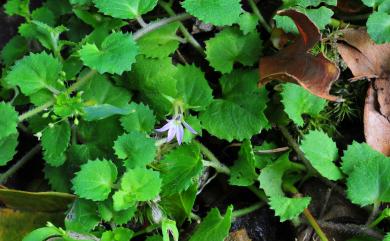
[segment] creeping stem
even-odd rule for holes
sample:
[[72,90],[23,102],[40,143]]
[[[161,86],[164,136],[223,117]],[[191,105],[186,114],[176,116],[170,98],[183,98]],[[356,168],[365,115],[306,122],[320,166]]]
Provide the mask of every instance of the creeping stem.
[[258,17],[259,21],[266,30],[266,31],[270,33],[271,31],[272,30],[270,26],[264,18],[258,8],[255,2],[253,1],[255,0],[249,0],[250,8],[251,6],[252,10],[257,17]]

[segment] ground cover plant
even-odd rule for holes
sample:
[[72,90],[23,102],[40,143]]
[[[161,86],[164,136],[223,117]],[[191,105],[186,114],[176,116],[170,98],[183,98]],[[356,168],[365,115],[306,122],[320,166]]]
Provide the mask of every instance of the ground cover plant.
[[9,0],[3,2],[0,16],[2,32],[0,46],[1,75],[0,84],[0,241],[84,240],[93,241],[164,240],[214,241],[263,240],[350,240],[390,240],[390,157],[390,1],[384,0],[241,0],[111,0]]

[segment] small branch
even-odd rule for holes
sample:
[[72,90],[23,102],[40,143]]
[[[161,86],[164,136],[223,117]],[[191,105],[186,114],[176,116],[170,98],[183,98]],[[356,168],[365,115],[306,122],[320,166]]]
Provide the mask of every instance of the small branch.
[[[187,41],[203,56],[205,56],[205,52],[203,48],[198,42],[189,32],[184,25],[180,22],[179,28],[182,33]],[[163,1],[160,1],[159,3],[162,8],[171,16],[175,16],[175,13],[172,8],[172,4],[171,3],[167,3]]]
[[143,19],[141,16],[138,16],[136,19],[140,26],[143,28],[147,27],[148,25]]
[[266,30],[267,32],[271,33],[272,29],[265,19],[264,18],[261,13],[256,4],[253,0],[250,0],[248,1],[251,8],[254,13],[259,19],[259,21]]
[[19,122],[21,122],[43,111],[44,111],[53,105],[54,105],[55,101],[54,100],[50,100],[52,101],[49,101],[40,106],[37,107],[19,116]]
[[174,22],[186,20],[191,18],[191,15],[184,13],[183,14],[179,14],[171,17],[169,18],[163,19],[157,22],[149,24],[143,28],[139,30],[133,34],[133,38],[136,40],[140,39],[140,38],[149,33],[162,27],[166,25]]
[[384,235],[364,225],[350,224],[334,223],[332,222],[318,221],[318,224],[327,229],[332,229],[332,230],[347,234],[358,236],[360,235],[373,237],[374,238],[378,240],[383,240],[384,236]]
[[236,218],[243,216],[244,216],[257,210],[264,206],[264,202],[260,202],[246,208],[241,209],[234,211],[233,211],[232,215],[233,219]]
[[37,145],[28,152],[19,160],[10,168],[4,173],[0,175],[0,185],[5,183],[9,177],[10,177],[13,175],[22,167],[32,158],[41,150],[41,146],[39,145]]
[[381,215],[371,222],[368,226],[368,227],[373,228],[376,226],[382,221],[386,218],[390,217],[390,209],[388,208],[386,208],[386,209],[382,211]]
[[284,152],[289,150],[291,148],[287,147],[280,147],[282,148],[277,148],[269,150],[259,150],[255,151],[255,154],[270,154]]
[[261,190],[253,185],[249,186],[246,187],[261,200],[265,202],[268,202],[268,199],[265,193]]
[[201,143],[197,141],[196,142],[200,148],[201,153],[210,161],[204,160],[203,159],[203,163],[205,166],[209,166],[215,168],[217,172],[224,173],[228,175],[230,175],[230,169],[219,161],[213,153],[205,146]]
[[329,240],[319,225],[316,220],[311,213],[308,208],[305,208],[303,213],[309,223],[315,231],[320,239],[322,240],[320,241],[329,241]]

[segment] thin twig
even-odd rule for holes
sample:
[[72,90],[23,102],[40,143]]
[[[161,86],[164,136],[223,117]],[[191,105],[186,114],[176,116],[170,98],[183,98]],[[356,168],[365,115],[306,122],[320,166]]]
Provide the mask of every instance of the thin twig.
[[41,146],[39,145],[37,145],[28,152],[19,160],[10,168],[4,173],[0,175],[0,185],[5,183],[9,177],[10,177],[13,175],[22,167],[32,158],[41,150]]
[[269,154],[283,152],[287,151],[291,148],[287,147],[279,147],[281,148],[277,148],[269,150],[257,150],[256,149],[255,154]]
[[257,210],[264,206],[265,203],[264,202],[260,202],[258,203],[257,203],[248,207],[234,211],[233,210],[232,217],[235,218],[236,218],[244,216]]

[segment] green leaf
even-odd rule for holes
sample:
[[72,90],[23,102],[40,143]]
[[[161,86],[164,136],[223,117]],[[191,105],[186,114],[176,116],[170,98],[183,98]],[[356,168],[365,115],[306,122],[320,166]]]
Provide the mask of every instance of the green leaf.
[[334,163],[338,156],[338,150],[336,145],[333,141],[328,135],[321,131],[311,131],[305,135],[300,146],[306,157],[310,162],[313,167],[323,176],[329,179],[334,181],[338,180],[342,178],[342,174],[339,168]]
[[181,192],[188,189],[197,179],[201,173],[203,167],[200,154],[200,148],[196,145],[192,144],[190,145],[184,145],[177,148],[173,150],[163,157],[165,158],[160,161],[160,165],[163,185],[162,189],[163,194],[168,196],[177,193]]
[[134,234],[135,233],[131,230],[127,228],[121,227],[117,227],[119,228],[116,228],[112,231],[106,231],[102,234],[101,241],[129,241],[132,237]]
[[69,181],[71,175],[72,176],[73,174],[73,170],[69,170],[71,169],[64,166],[64,165],[60,167],[53,167],[47,164],[46,164],[43,170],[44,171],[45,179],[49,181],[47,182],[49,183],[52,190],[59,192],[71,193],[71,185]]
[[312,94],[310,92],[296,84],[288,83],[283,84],[283,89],[281,93],[283,106],[284,104],[285,111],[293,122],[299,126],[303,126],[304,122],[302,115],[307,114],[313,117],[317,116],[325,107],[327,103],[326,100]]
[[41,7],[34,10],[31,15],[32,19],[46,24],[50,26],[54,26],[55,24],[55,16],[53,12],[47,7]]
[[238,154],[238,160],[235,161],[234,165],[230,168],[231,174],[228,182],[232,185],[241,186],[249,186],[254,183],[258,176],[256,172],[255,161],[255,157],[250,140],[245,140],[241,145],[240,150]]
[[261,187],[269,198],[269,203],[272,209],[275,210],[275,214],[280,217],[280,221],[290,220],[297,217],[310,203],[310,197],[296,198],[290,198],[286,197],[282,189],[283,181],[283,177],[286,171],[290,171],[295,169],[295,164],[288,159],[289,153],[285,153],[274,162],[275,163],[270,164],[263,169],[262,170],[258,178]]
[[165,218],[162,222],[162,227],[161,227],[163,235],[163,241],[170,241],[170,237],[172,234],[173,240],[174,241],[178,241],[179,239],[179,232],[176,226],[176,222],[172,220],[166,219]]
[[370,36],[377,44],[381,44],[390,42],[390,14],[383,12],[375,12],[370,15],[370,16],[367,21],[367,31]]
[[131,94],[125,89],[121,87],[116,86],[108,80],[105,76],[99,74],[95,74],[80,90],[84,92],[82,96],[83,100],[85,101],[88,106],[107,104],[119,107],[123,107],[127,105],[131,98]]
[[247,13],[249,12],[243,12],[245,13],[241,14],[238,22],[241,31],[246,35],[251,32],[254,32],[258,23],[259,19],[258,18],[255,14]]
[[383,2],[385,2],[385,0],[362,0],[362,1],[366,6],[371,7],[377,6],[381,4]]
[[42,133],[41,143],[44,151],[44,158],[48,164],[55,167],[60,166],[65,162],[65,157],[64,153],[68,147],[70,141],[71,129],[69,125],[70,124],[64,121],[51,127],[47,127]]
[[198,190],[198,183],[194,182],[187,190],[170,196],[166,196],[161,200],[160,204],[170,217],[174,218],[180,226],[185,220],[185,219],[190,217],[195,201]]
[[[303,13],[307,15],[310,20],[314,22],[314,23],[320,30],[324,30],[326,25],[330,24],[331,22],[331,17],[333,16],[334,12],[330,9],[324,6],[319,7],[321,8],[315,9],[308,9],[300,7],[297,7],[298,10]],[[286,16],[283,16],[275,15],[274,18],[275,19],[277,28],[281,28],[286,32],[298,33],[298,30],[292,19]]]
[[103,13],[111,16],[116,18],[127,19],[135,19],[148,12],[152,10],[157,4],[158,0],[118,0],[110,2],[105,0],[93,0],[97,8]]
[[262,51],[262,42],[258,33],[256,32],[252,32],[246,35],[242,34],[239,29],[235,28],[225,28],[220,32],[213,38],[206,41],[206,57],[210,64],[214,69],[223,73],[230,73],[233,69],[233,64],[238,62],[246,66],[251,66],[256,63],[257,63]]
[[18,117],[18,113],[17,113],[12,105],[4,102],[0,102],[0,117],[1,115],[0,122],[1,129],[0,132],[0,140],[10,135],[17,134],[17,126],[19,121]]
[[132,131],[131,133],[125,134],[121,136],[115,141],[114,146],[115,153],[119,159],[123,159],[126,167],[128,168],[141,167],[145,166],[153,161],[156,154],[156,150],[155,141],[144,133],[136,131]]
[[98,203],[98,207],[99,213],[103,220],[110,223],[111,219],[115,224],[120,225],[128,223],[134,216],[137,209],[135,206],[131,207],[130,208],[118,211],[115,211],[113,205],[113,201],[112,199],[108,199],[103,202]]
[[[255,164],[256,168],[262,169],[269,164],[270,164],[276,160],[279,156],[279,154],[277,153],[263,153],[255,155]],[[277,146],[273,143],[271,143],[266,141],[260,146],[253,146],[253,150],[254,152],[267,150],[271,150],[277,148]]]
[[143,103],[138,104],[134,102],[133,101],[130,105],[130,113],[125,116],[121,117],[120,121],[122,126],[127,132],[136,131],[150,133],[153,129],[155,125],[156,119],[156,118],[153,112],[148,106],[143,104]]
[[135,205],[135,202],[142,201],[148,201],[152,200],[157,197],[160,192],[161,188],[161,181],[160,177],[159,172],[154,171],[149,169],[137,167],[138,168],[127,170],[123,176],[121,180],[121,189],[115,193],[113,197],[114,203],[114,210],[119,211],[130,207]]
[[0,55],[1,59],[5,65],[10,65],[14,63],[17,60],[23,57],[28,51],[28,44],[26,39],[18,35],[16,35],[7,43],[1,51]]
[[100,104],[102,105],[88,106],[83,108],[84,116],[83,114],[83,119],[87,121],[91,121],[102,120],[115,115],[125,115],[129,114],[131,110],[129,106],[119,107],[114,106],[109,104]]
[[205,109],[211,102],[213,98],[212,93],[212,89],[210,88],[202,70],[193,65],[188,65],[186,66],[179,66],[176,73],[175,77],[177,80],[177,84],[176,86],[178,95],[182,98],[186,106],[197,111]]
[[27,95],[31,95],[41,90],[48,90],[52,92],[58,93],[63,88],[57,80],[59,79],[59,74],[61,70],[61,63],[56,59],[44,52],[36,54],[32,53],[31,54],[16,62],[9,73],[5,79],[7,83],[13,86],[19,86],[23,94]]
[[199,119],[196,117],[189,115],[187,115],[184,120],[188,124],[198,133],[196,135],[192,133],[186,128],[184,128],[183,144],[184,143],[191,143],[192,140],[197,136],[202,136],[202,126]]
[[176,33],[179,27],[179,23],[171,23],[155,31],[149,33],[140,38],[137,42],[140,49],[140,53],[148,57],[153,58],[160,58],[167,57],[175,52],[179,45],[179,39]]
[[232,218],[232,213],[233,207],[229,206],[226,212],[224,217],[221,216],[219,210],[215,208],[212,209],[204,219],[198,226],[189,241],[200,241],[209,240],[218,241],[222,241],[228,236]]
[[324,3],[328,5],[335,6],[337,5],[337,0],[296,0],[296,4],[300,6],[305,8],[310,6],[317,7],[320,3]]
[[355,204],[362,206],[364,206],[380,202],[390,202],[390,175],[388,175],[390,168],[390,158],[383,155],[375,155],[371,159],[367,159],[363,162],[355,166],[353,170],[349,175],[347,182],[347,197]]
[[268,98],[266,88],[258,89],[257,86],[258,76],[257,72],[237,70],[232,73],[224,76],[220,79],[223,95],[223,99],[214,100],[205,111],[200,113],[200,119],[204,128],[213,135],[221,139],[225,139],[230,142],[234,139],[241,141],[250,138],[254,135],[260,133],[261,130],[269,125],[263,112],[264,112]]
[[110,194],[112,186],[117,178],[117,169],[114,163],[110,161],[104,160],[94,160],[87,163],[81,166],[81,171],[77,172],[75,177],[72,181],[75,192],[78,196],[95,201],[102,201],[108,198],[109,193]]
[[44,241],[50,238],[55,237],[61,237],[62,235],[62,234],[57,228],[53,227],[44,227],[35,230],[31,232],[26,236],[24,237],[22,241]]
[[271,197],[270,200],[270,205],[273,210],[275,210],[275,215],[279,216],[282,222],[296,218],[303,210],[309,206],[310,201],[310,197],[294,198],[290,198],[282,196],[277,196],[275,197]]
[[29,6],[30,1],[28,0],[9,0],[5,3],[4,7],[5,13],[10,16],[17,15],[18,15],[22,16],[26,18],[30,15]]
[[100,74],[106,73],[117,74],[121,75],[125,71],[130,71],[132,66],[136,59],[135,58],[138,53],[138,47],[132,36],[129,34],[125,34],[121,32],[117,32],[111,34],[105,38],[100,48],[99,48],[94,44],[87,44],[83,46],[79,52],[81,60],[83,61],[85,65],[92,68],[97,70]]
[[348,175],[352,173],[355,167],[365,163],[368,161],[375,159],[379,157],[383,156],[383,154],[375,150],[367,144],[365,143],[359,143],[354,141],[351,145],[349,145],[342,158],[342,165],[341,167],[342,171]]
[[155,235],[147,237],[148,238],[144,241],[163,241],[163,238],[159,235]]
[[40,43],[44,47],[51,50],[56,53],[59,53],[61,49],[60,42],[59,38],[62,33],[69,30],[65,26],[61,25],[56,27],[52,27],[44,23],[39,21],[33,20],[33,21],[19,25],[19,33],[24,37],[28,39],[37,39]]
[[59,117],[65,118],[83,113],[83,105],[81,97],[81,95],[70,96],[68,93],[64,92],[56,96],[56,102],[55,102],[53,110],[55,114]]
[[18,134],[13,134],[1,139],[0,140],[0,166],[4,166],[5,165],[10,161],[11,161],[16,153],[16,148],[18,144]]
[[100,220],[99,216],[98,216],[96,203],[86,200],[82,199],[78,199],[73,203],[72,207],[68,213],[65,220],[65,224],[66,230],[69,230],[83,233],[88,232],[95,228],[99,224]]
[[139,55],[133,70],[128,76],[130,80],[130,86],[140,93],[140,100],[151,107],[159,117],[163,117],[171,110],[172,106],[171,102],[168,101],[165,96],[169,96],[173,97],[176,96],[176,80],[174,77],[177,71],[177,67],[172,64],[172,58],[153,59],[149,59],[141,55]]
[[209,1],[201,0],[185,0],[182,4],[186,11],[197,18],[207,23],[211,23],[218,26],[231,25],[237,22],[242,11],[240,1],[238,0],[207,0]]

